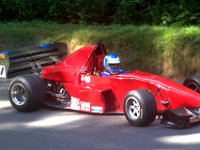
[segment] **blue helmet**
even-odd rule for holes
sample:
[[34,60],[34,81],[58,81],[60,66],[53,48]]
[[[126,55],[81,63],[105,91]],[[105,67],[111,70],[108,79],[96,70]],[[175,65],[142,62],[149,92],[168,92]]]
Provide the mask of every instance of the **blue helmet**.
[[116,54],[110,53],[112,54],[108,54],[105,56],[103,64],[106,70],[110,72],[112,74],[117,74],[119,73],[121,69],[120,68],[120,59],[118,55]]

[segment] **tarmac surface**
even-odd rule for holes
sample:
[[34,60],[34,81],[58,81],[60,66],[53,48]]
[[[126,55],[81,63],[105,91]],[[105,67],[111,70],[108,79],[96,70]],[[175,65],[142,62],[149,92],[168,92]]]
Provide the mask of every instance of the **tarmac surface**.
[[159,119],[156,119],[150,126],[142,127],[134,127],[129,124],[123,115],[96,115],[71,111],[52,109],[45,107],[41,108],[40,110],[28,113],[21,113],[16,111],[9,102],[7,91],[8,82],[0,82],[0,150],[56,150],[128,150],[169,150],[200,150],[200,123],[187,129],[180,129],[164,126],[159,123]]

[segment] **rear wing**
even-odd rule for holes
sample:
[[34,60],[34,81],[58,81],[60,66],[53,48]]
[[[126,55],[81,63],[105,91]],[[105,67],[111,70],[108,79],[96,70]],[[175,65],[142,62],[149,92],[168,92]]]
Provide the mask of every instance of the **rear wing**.
[[13,78],[13,77],[21,75],[26,74],[40,73],[43,67],[54,64],[60,61],[67,56],[68,52],[68,48],[66,44],[66,43],[55,42],[51,42],[51,43],[42,44],[37,46],[28,47],[17,49],[15,49],[5,52],[9,57],[9,65],[7,73],[7,78]]

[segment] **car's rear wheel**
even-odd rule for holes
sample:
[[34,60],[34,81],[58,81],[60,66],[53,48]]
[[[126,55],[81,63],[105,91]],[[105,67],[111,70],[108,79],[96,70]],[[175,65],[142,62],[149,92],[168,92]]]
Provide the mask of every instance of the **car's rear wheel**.
[[134,90],[136,91],[131,91],[125,96],[124,103],[124,113],[126,117],[126,118],[129,122],[131,124],[135,126],[143,126],[148,125],[154,121],[157,113],[156,102],[153,96],[149,91],[145,90]]
[[193,75],[189,77],[184,81],[183,85],[184,85],[189,88],[195,91],[196,92],[200,93],[200,74],[196,74],[194,75]]
[[9,85],[9,98],[12,105],[15,109],[22,112],[26,112],[35,110],[41,107],[46,96],[45,87],[43,80],[39,78],[41,77],[34,75],[27,74],[29,75],[18,76],[12,80],[11,81]]

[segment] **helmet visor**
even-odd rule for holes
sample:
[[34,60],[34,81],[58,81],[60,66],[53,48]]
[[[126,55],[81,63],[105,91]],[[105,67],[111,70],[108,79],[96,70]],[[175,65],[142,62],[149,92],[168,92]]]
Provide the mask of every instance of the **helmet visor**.
[[120,64],[118,63],[116,64],[108,64],[110,68],[117,69],[118,68],[119,69],[120,68]]
[[108,64],[109,68],[109,70],[112,74],[116,74],[120,72],[120,64],[118,63],[116,64]]

